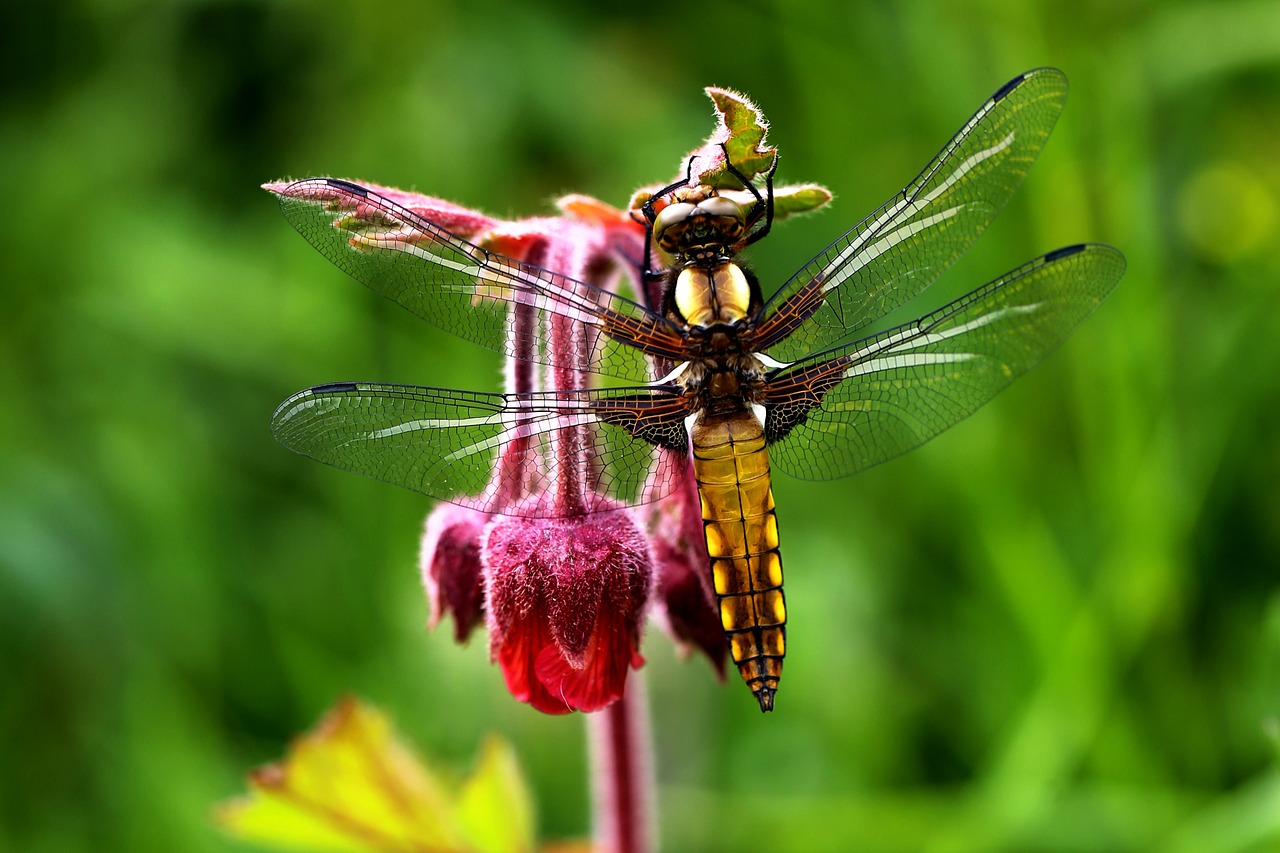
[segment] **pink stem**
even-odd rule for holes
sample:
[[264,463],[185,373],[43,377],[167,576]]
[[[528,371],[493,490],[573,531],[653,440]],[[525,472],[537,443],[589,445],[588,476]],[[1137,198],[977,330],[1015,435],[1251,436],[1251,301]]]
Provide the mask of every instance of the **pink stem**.
[[[585,462],[582,429],[578,426],[567,426],[557,430],[555,455],[558,478],[556,500],[557,516],[574,517],[582,515],[585,509]],[[581,388],[581,373],[570,365],[583,362],[585,354],[582,350],[583,330],[580,323],[560,315],[551,315],[549,319],[551,347],[556,363],[553,369],[553,386],[556,391],[575,391]]]
[[[533,489],[536,476],[536,463],[529,434],[524,427],[519,427],[501,451],[488,489],[489,511],[501,512],[525,498]],[[511,355],[506,359],[504,388],[507,394],[527,394],[536,390],[539,378],[535,363],[538,341],[538,313],[533,306],[519,302],[511,305],[507,319],[507,337]],[[546,240],[532,244],[525,253],[524,259],[533,264],[543,264],[547,251]]]
[[[517,430],[514,436],[501,450],[489,489],[490,511],[501,511],[517,502],[528,493],[532,462],[529,436],[522,430]],[[517,304],[512,307],[508,322],[508,335],[512,345],[512,356],[506,360],[505,389],[507,393],[522,394],[535,390],[536,380],[532,357],[535,344],[536,324],[535,310],[531,306]]]
[[[587,715],[592,767],[595,849],[612,853],[647,853],[651,850],[653,797],[652,745],[643,677],[639,671],[630,672],[623,695],[604,710]],[[557,429],[555,452],[558,477],[556,500],[557,515],[577,516],[587,509],[593,455],[588,432],[580,424]],[[552,387],[558,391],[582,390],[594,342],[587,327],[563,315],[550,315],[550,344],[553,354]],[[551,268],[567,268],[593,282],[603,276],[604,269],[579,270],[579,265],[567,259]],[[571,280],[560,280],[559,286],[573,287]]]
[[626,691],[620,699],[602,711],[587,715],[592,768],[595,849],[609,853],[646,853],[652,849],[654,790],[652,747],[644,682],[641,671],[632,671],[629,676]]

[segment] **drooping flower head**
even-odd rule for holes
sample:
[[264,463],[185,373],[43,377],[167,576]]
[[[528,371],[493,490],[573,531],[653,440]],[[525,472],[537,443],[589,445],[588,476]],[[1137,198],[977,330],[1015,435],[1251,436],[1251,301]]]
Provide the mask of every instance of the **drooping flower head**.
[[[534,443],[518,435],[500,450],[487,501],[494,513],[462,515],[443,505],[431,515],[422,555],[424,579],[434,613],[452,612],[462,638],[478,620],[472,592],[481,590],[492,659],[499,664],[512,695],[546,713],[599,710],[622,696],[628,671],[643,664],[639,651],[640,633],[652,585],[652,561],[646,537],[627,509],[590,493],[591,442],[579,424],[556,429],[546,449],[555,459],[543,459]],[[615,256],[621,247],[637,248],[643,235],[631,219],[576,198],[567,203],[593,220],[561,219],[494,224],[480,239],[485,248],[582,280],[603,283],[617,267]],[[563,317],[541,317],[528,306],[513,307],[508,328],[514,354],[506,367],[506,391],[521,394],[549,387],[565,391],[584,387],[584,376],[589,349],[584,327]],[[531,347],[539,337],[530,326],[547,322],[554,368],[538,368]]]
[[639,651],[640,630],[650,590],[652,573],[647,541],[629,513],[620,510],[577,517],[544,519],[509,516],[498,519],[487,528],[481,546],[484,561],[491,651],[502,669],[509,690],[518,699],[548,713],[599,710],[622,696],[628,670],[643,664]]

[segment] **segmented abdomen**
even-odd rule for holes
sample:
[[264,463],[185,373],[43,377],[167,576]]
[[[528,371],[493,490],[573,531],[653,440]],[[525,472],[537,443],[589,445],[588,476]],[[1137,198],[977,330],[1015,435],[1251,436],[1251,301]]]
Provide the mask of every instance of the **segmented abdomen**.
[[763,710],[771,710],[785,652],[785,608],[781,561],[763,426],[749,410],[728,415],[699,417],[692,430],[694,472],[701,500],[703,524],[722,625],[741,676],[755,694]]

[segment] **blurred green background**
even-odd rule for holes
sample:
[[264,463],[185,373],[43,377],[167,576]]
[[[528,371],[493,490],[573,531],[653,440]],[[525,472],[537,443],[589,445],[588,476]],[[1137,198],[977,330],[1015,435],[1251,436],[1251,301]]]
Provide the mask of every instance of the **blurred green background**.
[[4,298],[0,326],[0,850],[244,850],[208,824],[209,804],[239,792],[247,768],[274,758],[340,694],[354,691],[389,710],[418,745],[460,769],[491,730],[513,739],[537,793],[543,837],[578,837],[589,830],[582,718],[547,718],[509,699],[479,637],[459,649],[446,629],[428,636],[415,559],[427,498],[320,466],[277,447],[266,428],[273,406],[294,390],[323,381],[361,379],[495,389],[499,359],[435,330],[342,276],[291,230],[260,182],[325,173],[421,190],[507,217],[547,213],[556,195],[578,190],[622,205],[634,187],[668,178],[712,126],[705,84],[747,91],[771,119],[785,182],[819,180],[838,194],[829,212],[782,224],[752,255],[763,281],[776,283],[907,182],[986,97],[1017,72],[1046,63],[1064,68],[1074,85],[1063,121],[1018,196],[971,252],[925,298],[934,306],[1043,251],[1085,239],[1113,242],[1130,258],[1119,289],[1063,349],[977,415],[918,451],[844,482],[775,484],[788,571],[790,651],[776,713],[763,717],[741,683],[717,684],[704,660],[681,661],[656,626],[646,636],[664,847],[670,850],[1244,850],[1280,848],[1280,594],[1280,287],[1280,4],[1273,2],[648,3],[611,12],[595,3],[342,4],[78,2],[15,6],[0,33],[0,179],[10,210],[0,234]]

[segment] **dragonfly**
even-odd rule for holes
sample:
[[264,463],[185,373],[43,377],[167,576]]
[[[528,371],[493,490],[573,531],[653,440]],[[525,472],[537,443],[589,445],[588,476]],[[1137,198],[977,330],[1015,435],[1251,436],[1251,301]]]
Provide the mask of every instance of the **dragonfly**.
[[[512,443],[547,442],[567,428],[581,430],[595,455],[591,493],[571,511],[587,514],[660,499],[693,479],[699,494],[711,582],[731,657],[763,712],[772,710],[786,651],[786,613],[772,470],[813,481],[847,476],[912,450],[969,415],[1053,350],[1098,306],[1124,274],[1124,255],[1104,243],[1080,243],[1049,251],[920,318],[870,335],[867,328],[926,289],[962,255],[1014,193],[1044,145],[1064,106],[1068,82],[1061,71],[1045,67],[1020,74],[998,89],[903,189],[808,261],[768,297],[738,252],[768,233],[773,217],[772,168],[762,189],[728,163],[749,199],[686,180],[663,189],[645,204],[646,243],[643,273],[662,276],[663,298],[653,309],[614,292],[482,248],[369,188],[333,178],[306,178],[280,193],[284,216],[318,251],[357,280],[429,322],[486,348],[557,367],[587,369],[551,344],[551,323],[526,324],[523,341],[510,334],[512,316],[523,310],[568,319],[590,332],[574,354],[620,384],[514,393],[488,393],[401,385],[343,382],[312,387],[288,398],[272,416],[272,432],[284,446],[328,464],[489,512],[547,515],[565,511],[547,502],[496,504],[492,478],[500,456]],[[536,469],[511,475],[553,484],[578,457],[544,453]],[[670,259],[665,272],[649,270],[653,243]],[[654,364],[674,367],[655,380]]]

